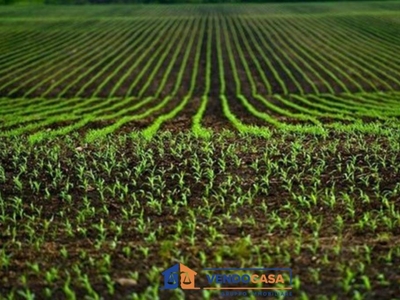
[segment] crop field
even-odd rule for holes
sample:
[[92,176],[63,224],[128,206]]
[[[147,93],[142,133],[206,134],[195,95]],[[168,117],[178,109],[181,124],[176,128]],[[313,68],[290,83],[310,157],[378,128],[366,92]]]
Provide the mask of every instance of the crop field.
[[76,131],[83,131],[87,142],[114,132],[137,130],[150,138],[161,128],[189,129],[200,135],[209,135],[211,130],[232,129],[242,132],[257,132],[267,136],[271,128],[322,133],[332,128],[369,130],[382,122],[391,128],[398,128],[399,107],[400,73],[400,40],[399,23],[400,3],[329,4],[278,5],[184,6],[124,7],[64,8],[45,7],[36,10],[13,7],[3,12],[1,21],[0,72],[1,137],[28,134],[32,142]]
[[[51,6],[0,6],[0,299],[223,299],[219,284],[213,283],[213,289],[185,291],[181,289],[163,290],[162,272],[176,263],[183,263],[197,272],[196,286],[207,286],[204,268],[291,268],[293,275],[291,290],[294,299],[398,299],[400,295],[400,1],[334,3]],[[233,297],[237,299],[255,299],[259,297],[250,294]]]

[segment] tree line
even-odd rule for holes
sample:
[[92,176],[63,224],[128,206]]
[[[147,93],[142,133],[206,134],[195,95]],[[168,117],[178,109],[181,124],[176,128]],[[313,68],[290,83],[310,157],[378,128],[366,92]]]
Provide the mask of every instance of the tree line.
[[[152,3],[155,4],[160,3],[158,4],[184,3],[269,3],[274,2],[276,3],[289,2],[345,2],[348,0],[43,0],[44,3],[53,4],[114,4],[148,4]],[[369,1],[367,0],[351,0],[354,1]],[[387,1],[385,0],[379,0],[382,1]],[[369,0],[374,1],[376,0]]]
[[[162,4],[185,3],[263,3],[274,2],[278,3],[285,2],[327,2],[334,1],[339,2],[347,0],[0,0],[0,4],[34,3],[37,4],[62,4],[66,5],[83,4]],[[352,0],[355,1],[366,1],[364,0]],[[385,1],[387,0],[380,0]]]

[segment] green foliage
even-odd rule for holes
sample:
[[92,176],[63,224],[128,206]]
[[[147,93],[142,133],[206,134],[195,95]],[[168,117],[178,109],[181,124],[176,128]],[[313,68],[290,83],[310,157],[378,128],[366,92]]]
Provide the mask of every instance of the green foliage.
[[[12,282],[5,280],[0,288],[2,296],[12,298],[12,292],[27,299],[33,299],[38,283],[46,285],[45,296],[50,298],[60,291],[69,299],[79,299],[83,293],[94,299],[126,294],[141,281],[150,289],[137,291],[137,297],[161,298],[164,292],[160,290],[160,273],[174,261],[180,261],[199,271],[206,266],[227,267],[271,266],[282,265],[294,268],[293,291],[303,299],[320,298],[330,289],[333,298],[357,292],[361,295],[370,295],[376,287],[391,291],[391,269],[400,256],[400,246],[395,243],[388,247],[380,247],[397,238],[400,215],[396,200],[400,195],[400,184],[392,181],[393,175],[400,172],[398,161],[400,130],[387,136],[353,132],[342,133],[333,131],[328,137],[289,132],[281,129],[271,132],[267,139],[254,135],[223,131],[203,140],[190,133],[173,134],[163,131],[148,140],[141,135],[110,134],[87,145],[78,134],[55,136],[48,140],[39,139],[31,145],[25,137],[0,138],[0,167],[0,216],[5,242],[0,252],[0,271],[8,280],[11,269],[21,282],[21,287],[9,288]],[[301,260],[308,268],[296,269]],[[305,292],[303,286],[314,287]]]
[[[109,299],[181,299],[189,295],[179,289],[170,293],[161,289],[161,272],[177,261],[186,264],[203,276],[203,267],[293,267],[293,296],[303,299],[336,299],[389,298],[397,293],[392,279],[398,277],[400,208],[399,158],[400,148],[400,78],[399,36],[395,35],[398,7],[394,2],[338,5],[334,3],[236,5],[62,6],[10,6],[1,8],[0,90],[0,295],[6,299],[24,298]],[[216,298],[216,291],[203,291],[193,297]]]

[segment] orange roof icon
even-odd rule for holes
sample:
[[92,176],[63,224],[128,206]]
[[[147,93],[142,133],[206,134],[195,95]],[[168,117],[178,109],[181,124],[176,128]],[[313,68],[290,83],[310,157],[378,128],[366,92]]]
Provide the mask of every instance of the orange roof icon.
[[178,263],[161,273],[164,277],[164,289],[174,289],[179,287],[183,289],[200,289],[195,286],[195,277],[198,273],[183,264]]

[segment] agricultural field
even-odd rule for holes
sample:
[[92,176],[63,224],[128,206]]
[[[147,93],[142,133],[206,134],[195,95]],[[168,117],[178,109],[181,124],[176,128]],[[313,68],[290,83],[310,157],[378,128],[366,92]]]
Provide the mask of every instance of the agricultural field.
[[[207,285],[204,268],[225,268],[278,267],[292,269],[293,278],[290,290],[294,299],[398,299],[400,294],[400,1],[375,2],[259,4],[52,6],[0,6],[0,299],[225,299],[218,289],[185,291],[181,289],[163,290],[162,272],[177,262],[197,270],[197,286]],[[257,299],[247,294],[234,299]]]

